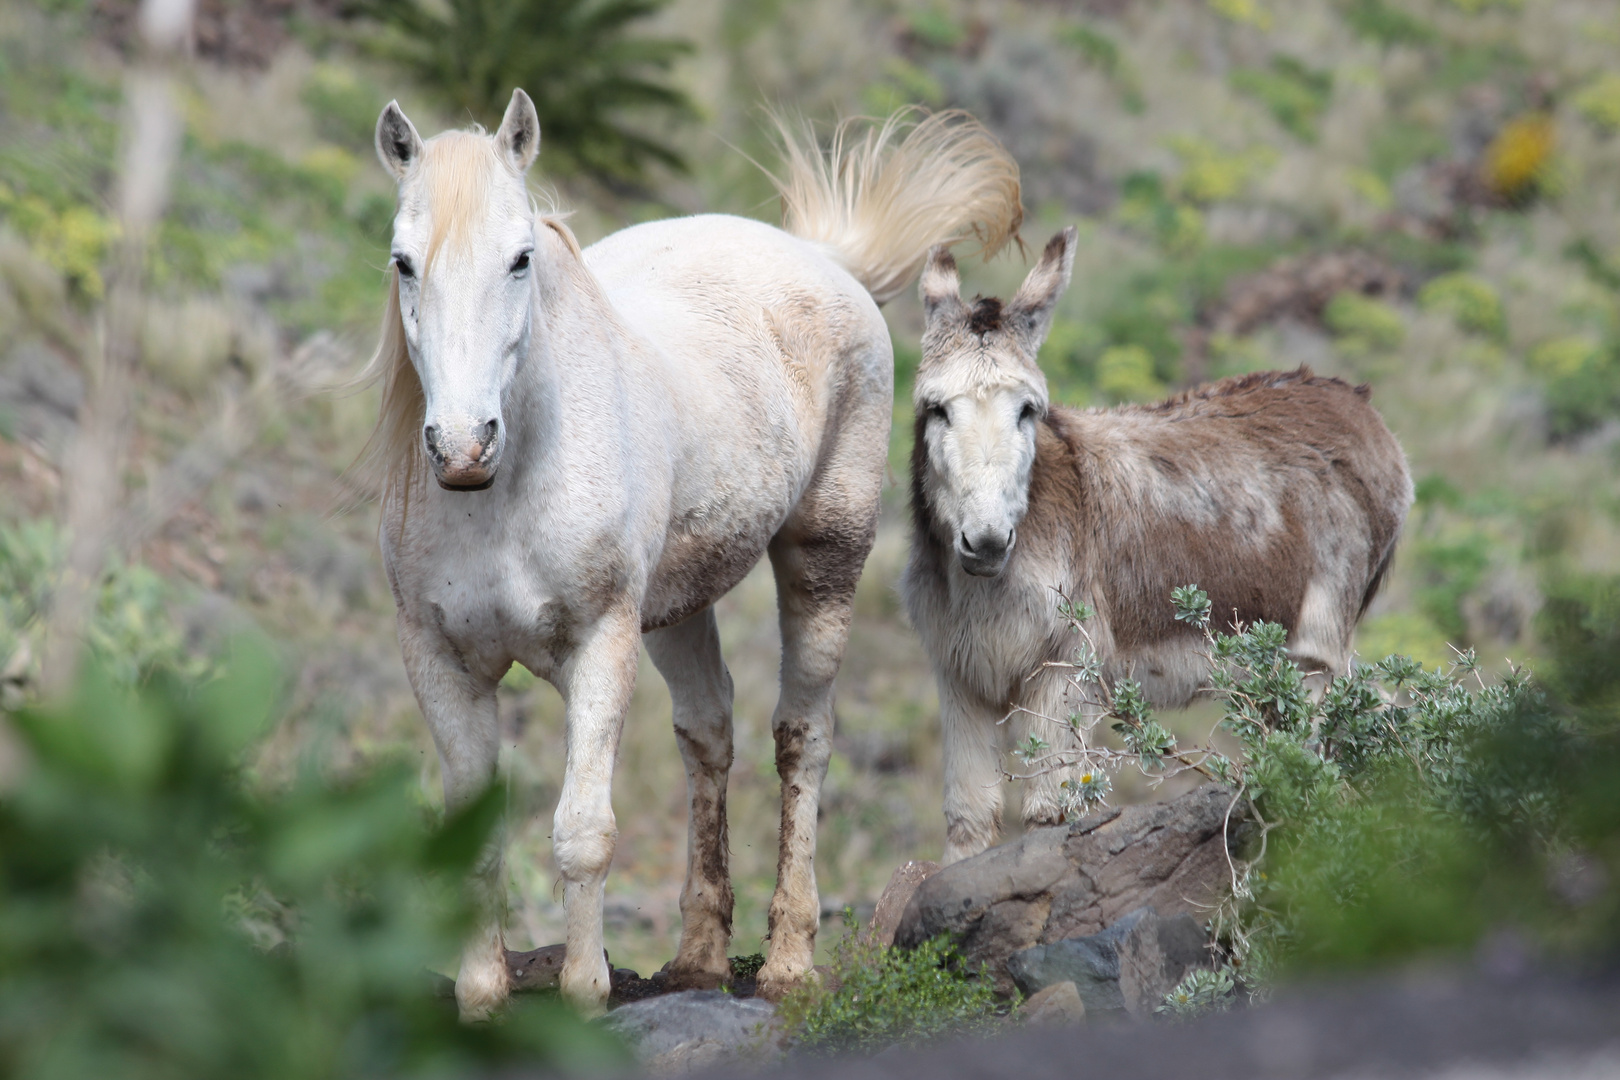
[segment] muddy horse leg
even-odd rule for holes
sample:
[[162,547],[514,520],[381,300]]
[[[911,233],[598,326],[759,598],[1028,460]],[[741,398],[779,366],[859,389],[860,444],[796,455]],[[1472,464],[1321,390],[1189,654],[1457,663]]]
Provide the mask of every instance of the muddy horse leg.
[[671,987],[713,989],[730,975],[726,951],[730,940],[734,901],[728,866],[727,780],[733,757],[732,728],[733,684],[721,654],[717,623],[712,606],[676,625],[643,635],[648,651],[671,691],[675,732],[686,770],[690,811],[689,815],[687,872],[680,900],[682,931],[677,955],[670,969]]

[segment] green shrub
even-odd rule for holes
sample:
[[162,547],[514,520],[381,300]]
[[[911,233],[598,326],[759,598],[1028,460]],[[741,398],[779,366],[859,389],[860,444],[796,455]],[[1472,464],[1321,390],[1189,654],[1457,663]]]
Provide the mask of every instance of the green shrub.
[[242,781],[240,761],[274,715],[281,679],[261,653],[240,648],[226,677],[197,685],[160,672],[138,691],[129,689],[103,667],[89,666],[69,703],[15,712],[8,724],[26,750],[29,768],[0,798],[0,1073],[20,1080],[115,1076],[135,1080],[218,1076],[294,1078],[440,1076],[495,1066],[551,1067],[623,1061],[606,1037],[553,1005],[514,1008],[504,1023],[474,1029],[458,1023],[453,1004],[432,996],[427,967],[453,957],[470,917],[458,883],[482,850],[501,806],[498,789],[439,826],[425,819],[415,767],[405,765],[334,783],[309,775],[282,793],[253,793]]
[[1315,141],[1317,121],[1331,99],[1333,80],[1331,74],[1317,71],[1290,57],[1276,56],[1267,68],[1240,68],[1233,71],[1229,81],[1235,90],[1250,95],[1263,104],[1282,127],[1302,140]]
[[1334,296],[1324,310],[1323,319],[1328,328],[1353,348],[1366,349],[1390,349],[1399,345],[1404,338],[1405,326],[1399,312],[1386,302],[1351,291],[1343,291]]
[[[1620,777],[1614,726],[1581,726],[1550,703],[1521,668],[1491,684],[1477,672],[1473,651],[1458,653],[1450,669],[1430,669],[1396,654],[1332,678],[1317,695],[1288,653],[1286,630],[1263,622],[1215,634],[1208,595],[1189,585],[1170,597],[1177,619],[1204,628],[1213,670],[1208,687],[1242,753],[1232,754],[1215,745],[1182,745],[1158,722],[1137,684],[1125,678],[1106,684],[1085,629],[1089,608],[1065,602],[1065,613],[1079,637],[1068,677],[1092,706],[1063,721],[1080,749],[1058,754],[1037,736],[1018,751],[1027,768],[1138,769],[1152,779],[1192,770],[1228,784],[1248,811],[1242,861],[1233,864],[1234,895],[1213,913],[1210,926],[1227,948],[1233,974],[1252,991],[1280,968],[1333,967],[1467,948],[1506,917],[1577,945],[1620,942],[1620,891],[1612,887],[1620,862],[1620,801],[1610,790]],[[1620,604],[1588,599],[1556,622],[1569,644],[1572,668],[1553,679],[1596,715],[1607,716],[1620,696],[1611,653],[1620,637]],[[1551,870],[1571,853],[1600,861],[1599,886],[1576,921],[1561,909]],[[1166,1012],[1197,1012],[1220,994],[1201,984],[1183,987]],[[1092,729],[1105,718],[1124,741],[1123,750],[1097,743]],[[1070,813],[1081,813],[1099,797],[1065,785]]]
[[1620,73],[1611,72],[1599,77],[1580,92],[1574,99],[1574,106],[1585,118],[1602,131],[1610,133],[1620,130]]
[[1418,295],[1419,304],[1425,311],[1437,311],[1451,316],[1458,326],[1466,331],[1499,338],[1505,331],[1505,320],[1501,300],[1492,286],[1481,278],[1465,272],[1453,272],[1436,278],[1425,285]]
[[893,1045],[913,1045],[948,1034],[989,1033],[999,1025],[999,1004],[987,974],[967,972],[953,944],[943,935],[910,950],[881,946],[854,928],[852,917],[846,912],[846,936],[835,946],[831,966],[831,989],[812,983],[794,991],[781,1004],[781,1015],[798,1046],[820,1053],[873,1052]]
[[683,159],[666,141],[627,121],[633,113],[662,124],[689,119],[696,109],[684,93],[664,80],[675,60],[691,50],[685,40],[632,34],[633,25],[663,10],[669,0],[451,0],[435,5],[416,0],[360,0],[356,9],[378,19],[392,31],[376,47],[407,68],[422,85],[439,94],[453,111],[495,128],[516,86],[532,97],[541,123],[544,167],[551,173],[579,172],[609,184],[640,180],[651,163],[684,169]]

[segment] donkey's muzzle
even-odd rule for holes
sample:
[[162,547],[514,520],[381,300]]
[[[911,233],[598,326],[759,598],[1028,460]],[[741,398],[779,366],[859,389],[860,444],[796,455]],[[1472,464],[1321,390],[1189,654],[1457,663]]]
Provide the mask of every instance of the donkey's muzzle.
[[991,577],[999,575],[1005,567],[1015,539],[1016,530],[1010,530],[1004,535],[991,533],[981,534],[975,538],[970,538],[966,531],[959,533],[956,543],[957,555],[964,570],[972,576]]
[[425,425],[423,430],[424,448],[429,458],[438,484],[446,490],[473,491],[487,489],[494,481],[501,454],[502,443],[499,419],[493,418],[475,426],[465,434],[447,432],[434,424]]

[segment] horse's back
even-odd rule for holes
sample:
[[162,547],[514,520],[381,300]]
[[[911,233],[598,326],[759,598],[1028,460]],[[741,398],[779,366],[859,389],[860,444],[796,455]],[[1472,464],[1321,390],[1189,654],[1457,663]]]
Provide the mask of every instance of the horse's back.
[[[668,419],[675,463],[669,539],[643,605],[648,627],[668,624],[727,591],[756,562],[773,536],[794,517],[816,477],[832,472],[858,489],[879,486],[892,400],[892,355],[887,329],[873,299],[854,278],[814,245],[759,222],[719,214],[647,223],[620,231],[585,250],[585,260],[618,315],[646,344],[644,363],[661,367],[656,383],[667,396],[653,410]],[[861,460],[852,465],[844,460],[853,450]]]

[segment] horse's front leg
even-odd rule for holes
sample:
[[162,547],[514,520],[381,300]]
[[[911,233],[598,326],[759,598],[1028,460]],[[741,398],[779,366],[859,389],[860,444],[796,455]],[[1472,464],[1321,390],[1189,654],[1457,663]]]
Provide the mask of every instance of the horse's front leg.
[[[405,668],[439,752],[447,815],[455,812],[484,792],[495,777],[499,745],[496,681],[471,674],[451,647],[434,632],[419,627],[402,614],[398,625]],[[504,884],[502,880],[502,831],[499,827],[475,865],[469,884],[478,914],[477,928],[464,948],[455,988],[460,1015],[466,1021],[486,1020],[507,1001],[509,987],[502,932],[505,910]]]
[[627,600],[610,609],[584,631],[562,669],[559,687],[566,700],[566,761],[562,790],[554,821],[553,852],[563,884],[567,952],[560,978],[562,993],[588,1014],[602,1012],[610,991],[609,972],[604,956],[602,918],[604,884],[618,834],[611,802],[611,785],[621,730],[635,684],[640,640],[639,608]]

